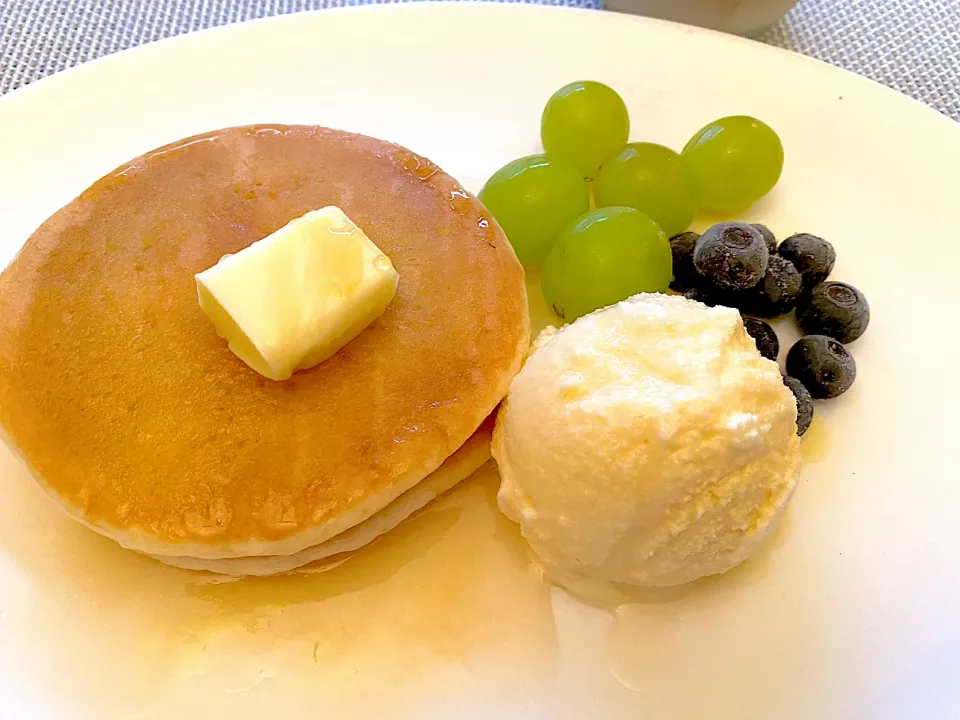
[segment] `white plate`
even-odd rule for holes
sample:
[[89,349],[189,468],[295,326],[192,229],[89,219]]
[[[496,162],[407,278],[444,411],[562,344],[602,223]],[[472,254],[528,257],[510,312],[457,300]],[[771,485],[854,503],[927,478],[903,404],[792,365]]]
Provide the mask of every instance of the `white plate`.
[[788,158],[778,189],[749,214],[783,235],[804,229],[831,238],[840,253],[835,275],[861,287],[872,303],[870,332],[853,346],[860,374],[852,391],[821,409],[820,462],[811,462],[773,550],[725,578],[703,584],[683,596],[625,609],[615,616],[543,589],[531,575],[514,531],[489,506],[494,477],[475,480],[371,552],[352,574],[277,579],[233,588],[212,585],[122,551],[54,513],[4,451],[0,519],[0,713],[5,717],[85,717],[752,718],[952,718],[960,715],[960,470],[953,459],[960,434],[956,323],[960,294],[956,207],[960,182],[960,130],[951,121],[885,88],[797,55],[708,31],[611,14],[493,5],[407,5],[287,16],[184,37],[113,56],[28,87],[0,101],[0,216],[4,262],[43,219],[112,167],[152,147],[201,131],[228,125],[270,121],[326,124],[394,140],[430,157],[474,190],[503,162],[537,149],[539,111],[552,90],[575,78],[605,80],[627,99],[634,137],[678,146],[706,121],[728,114],[755,114],[779,130]]

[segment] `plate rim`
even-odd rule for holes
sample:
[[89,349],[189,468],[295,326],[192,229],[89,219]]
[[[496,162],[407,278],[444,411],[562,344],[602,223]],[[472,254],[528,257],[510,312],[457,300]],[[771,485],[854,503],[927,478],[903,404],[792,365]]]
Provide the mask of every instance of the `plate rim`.
[[159,52],[167,52],[179,45],[204,42],[207,35],[235,32],[251,32],[252,27],[273,24],[312,22],[325,15],[362,14],[425,14],[429,15],[454,14],[532,14],[592,17],[588,22],[609,22],[647,24],[692,36],[703,36],[742,47],[752,46],[756,52],[772,53],[784,60],[819,68],[818,72],[830,72],[884,93],[890,102],[897,101],[917,111],[948,128],[960,132],[960,123],[921,101],[873,79],[797,51],[765,43],[752,38],[679,22],[603,9],[582,8],[512,0],[422,0],[418,2],[397,0],[392,2],[325,8],[318,8],[243,20],[186,32],[150,41],[91,59],[30,82],[0,96],[0,126],[3,122],[3,112],[14,103],[41,93],[55,92],[58,86],[86,73],[95,73],[100,67]]

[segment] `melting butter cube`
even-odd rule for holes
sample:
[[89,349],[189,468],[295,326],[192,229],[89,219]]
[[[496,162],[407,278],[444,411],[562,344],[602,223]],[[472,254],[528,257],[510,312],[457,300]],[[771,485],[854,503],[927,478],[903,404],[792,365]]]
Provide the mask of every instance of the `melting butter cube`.
[[332,206],[306,213],[268,236],[233,255],[225,256],[214,266],[196,275],[200,306],[233,352],[244,362],[265,377],[275,380],[287,380],[294,371],[311,367],[331,357],[384,311],[396,293],[399,276],[389,259],[341,209]]

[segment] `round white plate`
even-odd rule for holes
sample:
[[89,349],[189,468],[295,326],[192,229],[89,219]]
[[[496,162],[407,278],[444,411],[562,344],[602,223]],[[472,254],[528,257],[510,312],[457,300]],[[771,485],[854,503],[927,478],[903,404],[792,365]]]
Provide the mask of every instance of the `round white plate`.
[[[233,592],[128,553],[59,517],[4,450],[0,472],[0,716],[22,718],[414,717],[419,718],[949,718],[960,716],[960,467],[955,459],[960,434],[956,323],[960,294],[956,209],[960,187],[960,128],[944,117],[876,84],[794,54],[709,31],[612,14],[517,6],[452,4],[395,6],[294,15],[191,35],[113,56],[25,88],[0,101],[0,239],[4,264],[39,223],[101,175],[133,156],[178,138],[223,126],[259,122],[319,123],[394,140],[430,157],[474,191],[503,162],[537,150],[539,112],[552,91],[574,78],[603,80],[623,94],[632,115],[632,137],[678,147],[706,121],[729,114],[755,114],[777,129],[786,147],[786,167],[778,188],[747,215],[782,235],[805,230],[830,238],[840,253],[835,277],[857,284],[871,300],[873,319],[869,333],[852,346],[860,376],[850,393],[818,409],[822,421],[796,498],[770,551],[726,577],[613,614],[546,590],[526,572],[523,549],[489,505],[495,477],[475,481],[429,514],[426,533],[413,524],[371,550],[360,573],[267,580]],[[469,546],[461,541],[472,531],[500,544]]]

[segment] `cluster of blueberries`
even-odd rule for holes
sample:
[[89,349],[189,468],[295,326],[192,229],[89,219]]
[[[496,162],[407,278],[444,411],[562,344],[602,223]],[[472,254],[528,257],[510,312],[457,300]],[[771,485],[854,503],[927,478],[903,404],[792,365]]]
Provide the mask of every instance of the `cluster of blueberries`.
[[851,387],[856,377],[856,363],[845,345],[857,340],[865,331],[870,321],[869,305],[861,292],[849,284],[827,280],[835,264],[836,254],[832,245],[822,238],[806,233],[795,234],[778,243],[773,233],[765,225],[731,222],[712,226],[702,234],[686,232],[671,238],[674,278],[670,288],[711,307],[719,305],[736,308],[743,314],[745,327],[764,357],[776,361],[779,353],[779,341],[773,328],[760,318],[775,318],[793,311],[803,337],[787,353],[785,382],[796,397],[798,413],[798,435],[804,435],[813,418],[812,398],[825,399],[837,397]]

